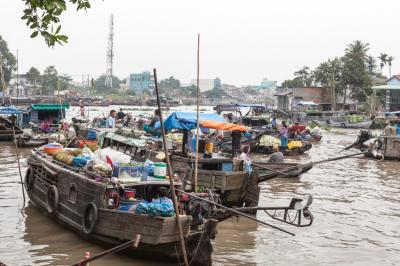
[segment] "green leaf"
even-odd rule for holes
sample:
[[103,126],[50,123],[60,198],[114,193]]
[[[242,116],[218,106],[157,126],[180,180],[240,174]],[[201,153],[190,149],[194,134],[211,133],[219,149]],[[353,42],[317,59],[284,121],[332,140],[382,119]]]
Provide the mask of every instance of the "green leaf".
[[38,35],[39,32],[38,31],[34,31],[31,35],[31,36],[29,37],[34,38]]

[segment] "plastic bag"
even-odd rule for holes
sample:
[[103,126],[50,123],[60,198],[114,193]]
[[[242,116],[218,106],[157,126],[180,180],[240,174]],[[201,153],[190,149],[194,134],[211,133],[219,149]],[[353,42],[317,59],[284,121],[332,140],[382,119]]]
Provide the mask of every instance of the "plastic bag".
[[95,154],[95,158],[97,158],[103,161],[103,162],[107,162],[107,160],[106,156],[108,156],[113,162],[124,163],[130,163],[131,159],[131,156],[127,155],[122,152],[114,150],[110,148],[106,148],[104,149],[98,150],[93,154]]
[[76,156],[78,157],[74,157],[72,161],[72,166],[75,167],[85,167],[87,163],[90,159],[90,157],[84,156]]

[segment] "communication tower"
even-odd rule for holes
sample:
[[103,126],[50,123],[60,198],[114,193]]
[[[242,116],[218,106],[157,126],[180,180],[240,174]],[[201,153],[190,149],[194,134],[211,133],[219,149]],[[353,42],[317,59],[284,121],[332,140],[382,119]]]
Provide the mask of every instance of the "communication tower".
[[105,85],[108,89],[113,87],[112,81],[113,75],[113,59],[114,55],[113,50],[113,38],[114,34],[113,31],[114,23],[114,19],[113,14],[111,14],[110,19],[109,29],[108,42],[106,56],[107,61],[106,62],[106,72]]

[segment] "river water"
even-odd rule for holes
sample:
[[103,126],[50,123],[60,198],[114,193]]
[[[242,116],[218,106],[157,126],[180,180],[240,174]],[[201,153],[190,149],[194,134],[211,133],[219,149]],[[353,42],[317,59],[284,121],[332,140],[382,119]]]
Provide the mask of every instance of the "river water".
[[[295,233],[294,237],[242,218],[233,218],[218,225],[218,234],[214,244],[214,265],[400,265],[400,186],[399,163],[395,161],[376,161],[363,158],[351,158],[317,165],[298,179],[275,179],[261,184],[260,206],[288,204],[292,197],[306,198],[309,193],[315,198],[311,210],[315,218],[312,227],[298,228],[273,222],[261,213],[257,215],[259,219],[271,222]],[[60,226],[31,206],[28,198],[24,207],[15,149],[11,143],[0,143],[0,261],[8,265],[68,265],[81,259],[86,250],[94,254],[105,250],[84,240]],[[312,148],[308,155],[296,158],[289,158],[288,161],[316,161],[337,156],[341,149],[355,140],[358,130],[335,129],[330,132],[323,131],[323,140]],[[110,255],[90,265],[165,265],[161,263],[138,260],[120,255]],[[20,156],[23,175],[27,169],[26,160],[30,149],[20,149]],[[102,107],[94,108],[91,115],[108,110]],[[77,111],[77,107],[69,111],[68,116]],[[343,154],[351,154],[354,150]]]

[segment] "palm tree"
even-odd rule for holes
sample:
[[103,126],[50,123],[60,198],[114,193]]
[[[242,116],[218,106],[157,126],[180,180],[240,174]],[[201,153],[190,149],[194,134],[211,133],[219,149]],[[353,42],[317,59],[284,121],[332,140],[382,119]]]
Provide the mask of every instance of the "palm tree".
[[392,63],[394,59],[394,58],[393,56],[389,56],[387,59],[387,62],[389,70],[389,78],[391,78],[392,74],[391,76],[391,71]]
[[350,57],[352,56],[356,56],[362,58],[364,62],[367,61],[367,53],[369,50],[369,43],[363,43],[362,41],[358,40],[357,40],[352,43],[348,44],[345,50],[345,55]]
[[381,72],[382,74],[382,70],[385,65],[386,65],[387,61],[387,59],[388,55],[384,53],[381,53],[379,57],[378,55],[378,59],[380,60],[380,66]]
[[374,57],[370,55],[368,56],[367,57],[367,64],[368,70],[370,75],[372,75],[376,66],[375,62],[376,64],[376,62]]

